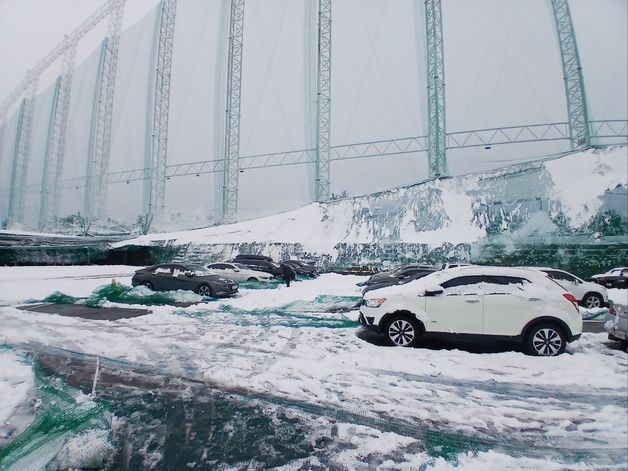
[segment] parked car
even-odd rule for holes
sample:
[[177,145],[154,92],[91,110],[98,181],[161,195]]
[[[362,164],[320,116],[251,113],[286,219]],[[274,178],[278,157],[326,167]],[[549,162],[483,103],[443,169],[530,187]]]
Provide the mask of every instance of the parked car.
[[210,273],[216,274],[235,281],[240,282],[244,281],[265,282],[271,281],[274,277],[271,274],[251,269],[244,265],[239,263],[222,262],[218,262],[206,266]]
[[608,334],[609,339],[621,342],[624,346],[628,346],[628,306],[624,305],[610,305],[606,318],[604,326]]
[[605,288],[595,283],[585,281],[574,275],[565,271],[547,267],[531,267],[542,271],[576,297],[580,305],[587,308],[600,308],[608,305],[608,296]]
[[309,277],[316,277],[318,273],[317,268],[313,265],[308,263],[297,260],[285,260],[280,262],[280,264],[285,264],[289,266],[294,270],[297,275]]
[[621,267],[612,269],[605,273],[601,274],[597,274],[592,276],[592,281],[596,283],[604,286],[608,288],[621,288],[625,289],[628,288],[628,267]]
[[446,263],[443,268],[443,269],[447,269],[460,267],[467,266],[472,266],[472,264],[468,263]]
[[552,356],[560,354],[565,350],[566,344],[579,338],[582,331],[582,319],[574,296],[542,272],[532,269],[483,266],[471,266],[438,271],[412,282],[399,286],[387,287],[365,294],[360,309],[359,320],[363,326],[384,334],[393,346],[415,346],[422,335],[441,335],[474,338],[508,339],[522,342],[528,354],[542,356]]
[[230,296],[238,291],[238,285],[235,281],[210,273],[206,268],[197,265],[163,264],[137,270],[132,278],[132,286],[142,285],[156,291],[179,290],[191,290],[203,296],[222,297]]
[[239,255],[234,258],[234,263],[239,263],[253,270],[268,273],[276,277],[281,277],[282,273],[281,267],[269,257],[257,255]]
[[405,284],[417,279],[421,278],[438,270],[435,268],[426,268],[424,269],[418,269],[417,271],[409,270],[403,273],[398,277],[389,279],[385,279],[379,282],[369,284],[363,289],[362,294],[378,289],[390,286]]
[[421,265],[413,264],[411,265],[406,265],[395,270],[385,271],[372,275],[365,283],[367,286],[384,282],[403,280],[413,275],[428,270],[435,271],[439,269],[430,265]]

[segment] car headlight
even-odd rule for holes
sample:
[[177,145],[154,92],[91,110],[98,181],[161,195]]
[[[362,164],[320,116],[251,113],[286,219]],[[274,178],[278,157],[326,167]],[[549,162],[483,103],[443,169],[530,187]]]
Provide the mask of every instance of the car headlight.
[[371,299],[366,299],[363,304],[367,307],[372,308],[377,308],[381,306],[386,300],[386,298],[375,298]]

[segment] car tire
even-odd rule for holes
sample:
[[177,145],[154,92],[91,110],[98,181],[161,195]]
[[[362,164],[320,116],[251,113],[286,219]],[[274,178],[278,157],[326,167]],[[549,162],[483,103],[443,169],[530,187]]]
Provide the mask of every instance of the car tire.
[[420,336],[422,332],[421,326],[418,320],[408,315],[393,315],[387,322],[384,330],[388,343],[393,346],[404,347],[412,347],[417,345]]
[[589,292],[591,293],[586,293],[582,300],[582,306],[589,309],[596,308],[601,308],[604,303],[603,297],[598,293]]
[[144,286],[149,289],[152,290],[154,289],[154,286],[152,282],[148,280],[145,280],[141,282],[141,285]]
[[525,336],[525,341],[526,353],[533,356],[556,356],[562,354],[565,350],[567,342],[566,335],[563,328],[554,323],[539,323],[529,328]]
[[210,286],[206,284],[202,284],[197,287],[196,292],[198,294],[202,296],[210,297],[213,296],[213,292]]
[[258,279],[254,277],[251,277],[246,280],[249,282],[257,282],[258,280]]

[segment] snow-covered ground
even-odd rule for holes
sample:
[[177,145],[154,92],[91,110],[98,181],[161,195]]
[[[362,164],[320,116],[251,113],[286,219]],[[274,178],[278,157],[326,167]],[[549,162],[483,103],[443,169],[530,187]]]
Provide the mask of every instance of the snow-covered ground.
[[[322,420],[336,420],[335,439],[346,445],[327,462],[350,469],[366,463],[376,454],[388,456],[378,467],[385,469],[416,469],[422,465],[442,470],[458,464],[463,469],[486,468],[583,469],[628,465],[627,354],[606,340],[606,334],[586,334],[569,346],[567,354],[554,358],[534,358],[508,348],[489,348],[484,352],[463,345],[409,349],[385,347],[377,336],[363,332],[356,322],[358,311],[349,309],[360,296],[359,277],[325,274],[314,280],[266,289],[244,289],[235,297],[181,307],[170,305],[146,306],[153,312],[146,316],[116,321],[99,321],[17,310],[16,305],[29,300],[40,300],[57,291],[76,297],[85,297],[113,279],[129,285],[133,267],[103,266],[99,267],[34,267],[0,268],[0,342],[14,349],[0,352],[0,434],[5,433],[14,413],[33,396],[33,383],[28,364],[20,362],[22,348],[43,350],[57,348],[123,362],[130,368],[148,368],[166,374],[207,382],[217,389],[255,395],[316,407]],[[420,451],[409,452],[419,433],[433,430],[458,434],[470,440],[484,440],[492,449],[461,453],[453,460]],[[615,302],[627,291],[611,290]],[[139,288],[133,292],[138,297],[149,294]],[[394,424],[394,432],[382,428],[383,424]],[[127,305],[103,300],[105,306]],[[347,414],[360,421],[344,421]]]
[[[194,230],[149,234],[113,244],[118,247],[128,245],[149,245],[168,241],[176,245],[199,244],[276,243],[301,244],[306,252],[335,256],[337,243],[361,244],[389,242],[424,244],[435,247],[447,244],[473,243],[487,236],[486,215],[479,214],[477,210],[494,202],[500,206],[511,199],[529,197],[529,185],[534,185],[535,197],[543,202],[545,210],[532,212],[523,218],[529,222],[529,227],[522,227],[519,235],[528,237],[528,233],[549,234],[557,229],[548,216],[556,217],[555,210],[560,210],[574,229],[580,228],[594,217],[603,205],[605,192],[628,183],[627,146],[616,146],[598,150],[586,150],[543,162],[538,162],[487,172],[453,177],[449,179],[431,181],[370,195],[320,204],[314,203],[282,213],[247,221]],[[509,184],[508,171],[520,176],[521,168],[534,169],[534,179],[515,187]],[[522,210],[519,202],[511,210],[520,217]],[[276,257],[280,255],[276,248],[268,247],[269,254]],[[587,185],[582,185],[580,175],[587,175]],[[507,231],[508,238],[518,235]],[[519,194],[507,194],[516,190]],[[548,214],[543,211],[554,208]]]

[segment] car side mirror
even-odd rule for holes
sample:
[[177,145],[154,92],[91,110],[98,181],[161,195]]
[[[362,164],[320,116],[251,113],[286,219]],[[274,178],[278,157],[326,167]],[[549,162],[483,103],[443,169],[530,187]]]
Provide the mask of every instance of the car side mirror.
[[440,286],[433,286],[428,288],[425,292],[425,296],[437,296],[443,294],[444,289]]
[[185,276],[188,277],[193,277],[194,275],[194,273],[190,271],[188,271],[184,272]]
[[239,272],[241,270],[238,268],[234,268],[235,273],[236,272]]

